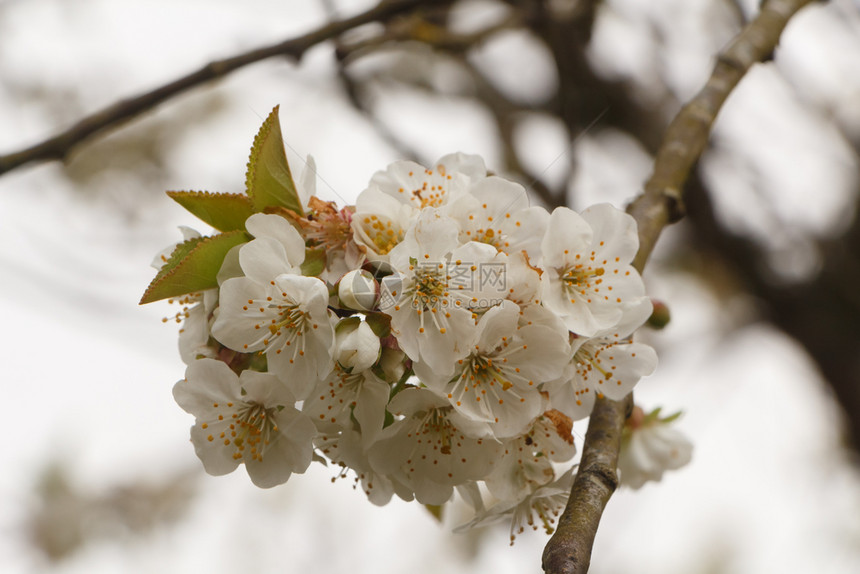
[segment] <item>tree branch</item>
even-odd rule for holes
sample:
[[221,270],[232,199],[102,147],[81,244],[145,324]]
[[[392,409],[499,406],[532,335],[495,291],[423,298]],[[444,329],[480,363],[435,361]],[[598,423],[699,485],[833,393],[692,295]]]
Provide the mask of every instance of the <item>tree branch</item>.
[[174,97],[194,87],[221,78],[242,67],[276,56],[284,56],[298,61],[307,50],[315,45],[338,36],[347,31],[372,22],[385,20],[423,5],[446,5],[454,0],[383,0],[376,6],[353,17],[330,23],[301,36],[265,47],[259,48],[228,58],[211,62],[194,72],[144,94],[117,102],[80,120],[69,128],[53,137],[30,147],[0,157],[0,175],[32,162],[64,159],[77,144],[99,133],[122,124]]
[[753,64],[770,59],[782,32],[791,16],[814,0],[767,0],[754,20],[743,29],[726,50],[718,55],[715,69],[703,89],[683,107],[667,128],[656,158],[654,170],[642,193],[628,208],[639,224],[640,248],[633,265],[639,270],[643,268],[662,230],[666,225],[678,221],[684,214],[682,191],[685,183],[708,142],[709,134],[718,113],[726,99]]
[[590,563],[591,551],[603,510],[619,483],[616,472],[623,425],[633,408],[633,399],[631,394],[621,401],[613,401],[603,398],[597,399],[589,420],[582,457],[566,508],[559,519],[557,529],[544,550],[542,560],[543,568],[547,574],[587,573]]
[[[759,14],[718,57],[714,71],[703,89],[681,109],[667,129],[655,160],[654,170],[642,193],[627,209],[638,222],[640,248],[633,265],[641,272],[663,228],[684,216],[683,189],[692,169],[706,146],[711,128],[719,111],[731,92],[753,64],[770,58],[789,19],[813,0],[767,0]],[[632,395],[619,403],[602,399],[597,401],[591,416],[584,446],[581,464],[566,507],[559,521],[558,528],[543,552],[543,568],[547,574],[587,573],[594,539],[604,508],[617,486],[617,462],[622,427],[632,403]]]

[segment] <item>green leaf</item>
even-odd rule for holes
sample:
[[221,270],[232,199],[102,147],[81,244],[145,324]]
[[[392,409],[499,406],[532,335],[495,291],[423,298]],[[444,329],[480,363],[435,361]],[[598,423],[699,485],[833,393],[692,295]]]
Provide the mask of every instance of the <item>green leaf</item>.
[[321,274],[325,267],[326,261],[326,253],[325,249],[307,249],[305,259],[301,266],[302,275],[306,276],[317,277]]
[[151,284],[151,285],[160,280],[177,266],[205,237],[194,237],[176,245],[170,256],[166,259],[164,264],[157,273]]
[[246,190],[253,203],[255,211],[262,211],[268,207],[285,207],[303,216],[303,211],[287,160],[278,115],[279,106],[276,106],[264,122],[256,136],[251,151],[246,174]]
[[173,199],[191,213],[217,230],[224,231],[244,230],[245,220],[254,213],[254,208],[250,198],[244,195],[225,193],[217,194],[204,191],[168,191],[167,195]]
[[176,247],[168,260],[150,284],[141,300],[140,305],[168,298],[218,287],[216,276],[228,251],[235,246],[250,241],[250,236],[242,231],[231,231],[210,237],[193,238],[180,244]]

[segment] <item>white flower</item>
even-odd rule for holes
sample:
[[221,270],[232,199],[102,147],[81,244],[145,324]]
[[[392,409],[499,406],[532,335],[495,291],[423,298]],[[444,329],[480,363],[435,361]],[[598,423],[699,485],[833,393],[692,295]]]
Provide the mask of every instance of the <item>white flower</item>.
[[353,214],[350,207],[338,209],[335,203],[322,201],[313,196],[310,200],[311,211],[306,216],[296,219],[297,224],[301,226],[304,237],[308,240],[311,249],[325,251],[325,264],[319,275],[325,281],[334,284],[346,273],[361,266],[365,258],[353,239],[352,220]]
[[486,168],[483,161],[479,156],[460,153],[446,155],[437,161],[434,168],[426,168],[412,161],[400,161],[393,163],[384,171],[377,172],[372,178],[368,189],[377,189],[403,203],[409,204],[416,209],[423,209],[429,207],[439,207],[448,203],[453,199],[466,192],[470,184],[486,177]]
[[642,377],[653,373],[657,365],[656,351],[646,344],[633,342],[630,333],[643,323],[649,316],[652,306],[648,299],[643,299],[642,303],[628,311],[621,325],[611,330],[600,331],[593,338],[580,337],[573,339],[571,346],[573,351],[567,373],[561,379],[545,384],[544,388],[549,394],[551,404],[574,419],[579,420],[590,416],[596,397],[605,396],[612,400],[621,400],[630,392]]
[[528,432],[505,443],[505,451],[492,473],[485,479],[485,483],[491,494],[502,502],[520,501],[538,488],[554,480],[555,476],[552,463],[569,461],[577,453],[572,434],[572,420],[557,410],[550,410],[538,417],[533,423]]
[[453,370],[455,361],[466,354],[476,328],[472,309],[486,302],[486,297],[476,290],[478,266],[492,262],[497,253],[493,247],[473,242],[460,246],[457,238],[458,228],[456,223],[436,210],[429,208],[424,210],[403,241],[391,252],[390,262],[396,273],[383,279],[380,309],[391,316],[391,328],[402,350],[414,361],[424,362],[442,376],[449,375]]
[[392,164],[384,171],[377,172],[372,178],[368,187],[357,197],[355,214],[352,220],[355,242],[364,249],[368,259],[372,261],[387,261],[389,252],[403,240],[406,231],[424,208],[442,206],[464,194],[471,183],[487,176],[486,168],[481,157],[459,153],[442,157],[431,170],[411,161],[399,161]]
[[445,211],[460,224],[460,242],[476,241],[493,245],[500,251],[510,254],[526,252],[529,258],[536,260],[540,257],[541,241],[549,214],[543,207],[530,207],[527,193],[521,185],[496,176],[492,176],[478,181],[469,188],[469,193],[462,195],[449,203]]
[[459,527],[454,530],[460,532],[475,527],[489,525],[510,517],[511,523],[510,535],[511,545],[513,545],[516,535],[522,533],[527,526],[536,531],[541,525],[547,534],[551,534],[554,530],[554,523],[563,510],[569,497],[574,478],[572,466],[560,478],[550,483],[537,488],[519,501],[510,501],[500,502],[483,511],[479,511],[472,521]]
[[314,249],[324,249],[326,261],[323,269],[319,276],[330,284],[334,284],[346,273],[361,266],[366,258],[353,239],[353,233],[351,223],[353,214],[347,207],[336,211],[332,202],[325,208],[321,207],[313,212],[312,225],[306,227],[306,236],[312,243]]
[[351,220],[355,243],[364,251],[369,261],[387,261],[389,252],[402,241],[409,226],[418,215],[418,211],[409,204],[401,202],[377,189],[370,189],[363,191],[358,197],[356,203],[356,212]]
[[330,434],[343,429],[351,429],[353,425],[351,418],[355,418],[361,433],[362,444],[369,445],[375,441],[384,424],[385,412],[389,397],[390,386],[368,370],[358,371],[350,373],[337,366],[326,379],[318,383],[308,398],[304,401],[302,409],[314,422],[319,430]]
[[505,438],[521,434],[536,416],[543,411],[543,400],[538,389],[540,384],[558,378],[568,363],[570,352],[566,331],[556,331],[541,325],[518,327],[519,307],[511,301],[505,301],[500,305],[492,308],[483,315],[478,323],[476,337],[469,354],[455,363],[453,377],[441,376],[434,365],[418,363],[413,368],[424,383],[447,397],[456,410],[473,421],[486,423],[494,437]]
[[210,335],[210,323],[213,312],[218,303],[218,289],[207,289],[195,297],[187,296],[188,302],[197,301],[194,305],[189,307],[187,303],[183,306],[184,322],[179,332],[179,350],[182,361],[187,365],[199,358],[205,357],[214,358],[217,353],[217,346],[214,348],[209,345]]
[[240,266],[245,275],[261,284],[268,283],[277,276],[284,273],[301,274],[300,267],[305,258],[305,243],[298,231],[282,216],[257,213],[246,219],[246,228],[256,239],[240,247],[239,254]]
[[356,317],[351,317],[340,322],[335,329],[336,346],[335,357],[340,366],[349,372],[359,372],[368,369],[379,359],[381,347],[379,338],[375,335],[369,324],[360,320]]
[[245,370],[238,378],[226,364],[212,359],[202,359],[192,363],[186,370],[186,377],[174,386],[174,397],[182,408],[197,418],[191,430],[191,438],[198,456],[209,474],[220,475],[232,472],[240,463],[244,463],[247,471],[255,485],[266,488],[286,482],[292,473],[303,473],[311,462],[313,450],[312,440],[317,431],[309,418],[295,409],[295,396],[273,375]]
[[316,383],[330,372],[334,362],[332,357],[334,334],[328,311],[328,291],[324,282],[319,279],[284,273],[263,285],[247,277],[229,279],[221,286],[219,314],[212,328],[213,336],[224,345],[239,352],[250,353],[262,350],[266,354],[269,372],[274,373],[286,383],[299,399],[304,399]]
[[[178,344],[181,360],[187,365],[199,358],[206,357],[214,358],[218,352],[218,348],[209,345],[210,335],[210,323],[212,315],[218,303],[218,289],[208,289],[202,292],[187,294],[177,298],[168,299],[168,303],[181,305],[182,307],[171,319],[180,325]],[[171,318],[163,318],[163,322],[169,322]]]
[[424,504],[444,504],[453,493],[453,487],[471,480],[479,480],[488,474],[502,447],[492,439],[474,438],[475,425],[451,408],[448,402],[427,389],[407,388],[396,395],[389,405],[389,411],[400,418],[381,432],[377,441],[369,450],[370,462],[377,471],[409,486],[417,500]]
[[693,445],[685,435],[671,426],[681,413],[659,419],[659,407],[646,416],[640,407],[635,407],[633,413],[625,426],[618,463],[618,468],[621,475],[621,484],[637,489],[649,481],[659,481],[665,471],[679,469],[691,461]]
[[334,463],[342,468],[333,481],[337,478],[345,478],[350,470],[355,474],[355,482],[360,484],[369,501],[375,505],[382,506],[388,503],[395,492],[404,500],[410,501],[414,498],[411,489],[406,485],[398,481],[393,477],[377,472],[371,465],[367,455],[364,437],[358,431],[346,429],[339,432],[322,434],[315,441],[317,449]]
[[621,321],[626,308],[638,304],[644,297],[644,286],[638,273],[630,264],[638,249],[638,239],[635,221],[631,216],[607,204],[598,204],[584,211],[581,216],[568,208],[560,207],[552,212],[542,244],[543,259],[542,292],[542,303],[562,318],[570,331],[582,336],[591,336],[601,330],[610,329]]

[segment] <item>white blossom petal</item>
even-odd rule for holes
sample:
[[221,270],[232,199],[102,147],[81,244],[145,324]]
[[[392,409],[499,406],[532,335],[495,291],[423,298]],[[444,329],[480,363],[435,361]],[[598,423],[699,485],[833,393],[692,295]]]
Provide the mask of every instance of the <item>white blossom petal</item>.
[[246,230],[257,239],[268,238],[275,240],[283,246],[289,264],[295,267],[299,266],[304,262],[305,254],[305,243],[299,232],[285,218],[278,215],[271,214],[255,213],[246,220]]
[[186,371],[186,378],[175,385],[174,396],[181,407],[197,417],[190,434],[197,454],[209,474],[218,475],[232,472],[240,463],[244,463],[251,479],[258,487],[267,488],[285,482],[291,474],[304,472],[311,462],[313,447],[312,441],[317,432],[312,422],[295,408],[295,398],[277,378],[269,374],[244,371],[238,377],[225,363],[211,359],[201,359],[191,364]]

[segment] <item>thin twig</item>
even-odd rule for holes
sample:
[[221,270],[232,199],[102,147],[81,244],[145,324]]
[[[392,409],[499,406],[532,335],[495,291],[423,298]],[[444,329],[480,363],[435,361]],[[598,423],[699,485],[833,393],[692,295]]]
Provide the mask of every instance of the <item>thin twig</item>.
[[0,175],[31,162],[63,159],[81,142],[105,130],[122,124],[187,90],[223,77],[240,68],[276,56],[287,57],[297,61],[310,47],[336,37],[345,32],[368,23],[385,20],[423,5],[445,5],[453,0],[384,0],[376,6],[353,17],[329,23],[301,36],[268,46],[256,49],[228,58],[211,62],[194,72],[144,94],[117,102],[82,119],[57,135],[30,147],[0,157]]
[[483,104],[494,118],[502,145],[506,170],[517,176],[550,208],[564,204],[563,190],[553,191],[537,176],[530,173],[522,164],[513,144],[513,137],[516,113],[536,109],[529,104],[514,102],[505,96],[465,57],[465,53],[501,32],[512,29],[523,23],[523,17],[516,13],[500,21],[470,34],[456,34],[444,28],[421,19],[404,20],[396,26],[389,26],[386,33],[352,44],[338,44],[336,51],[340,63],[338,75],[353,107],[367,118],[383,139],[407,158],[421,162],[416,150],[396,135],[374,112],[371,106],[363,99],[364,82],[354,80],[346,69],[347,65],[360,57],[394,46],[417,42],[430,46],[436,51],[448,54],[472,77],[475,89],[475,99]]
[[[372,111],[371,106],[366,103],[363,94],[365,86],[351,77],[346,69],[349,50],[341,37],[335,41],[335,54],[337,61],[337,76],[350,105],[368,121],[382,139],[395,150],[400,158],[422,163],[419,154],[400,138]],[[337,11],[334,0],[320,0],[330,20],[334,21]],[[391,31],[387,29],[383,34],[376,35],[373,39],[379,39],[381,45],[387,42]]]
[[344,44],[338,47],[338,58],[350,64],[353,59],[389,46],[411,42],[419,42],[436,50],[455,55],[462,55],[484,43],[499,32],[516,28],[522,20],[516,13],[502,20],[472,33],[456,33],[422,18],[404,20],[395,25],[389,26],[385,34],[348,44]]
[[[667,129],[655,160],[654,170],[642,193],[627,209],[638,222],[640,248],[633,265],[641,272],[663,228],[684,216],[683,189],[692,169],[706,146],[711,128],[721,107],[731,92],[753,64],[770,58],[789,19],[812,0],[767,0],[756,18],[744,28],[727,49],[718,56],[714,71],[705,86],[677,115]],[[625,401],[598,400],[592,413],[583,450],[582,461],[567,504],[556,531],[544,550],[543,567],[547,574],[583,574],[589,569],[593,543],[604,508],[617,486],[617,463],[621,432],[632,398]]]
[[487,108],[494,120],[502,147],[505,168],[510,172],[520,176],[522,183],[550,209],[564,204],[564,187],[554,191],[542,179],[542,174],[533,174],[524,166],[514,143],[517,115],[528,110],[527,106],[513,101],[500,92],[475,65],[466,59],[461,59],[460,64],[470,75],[474,83],[477,99]]

